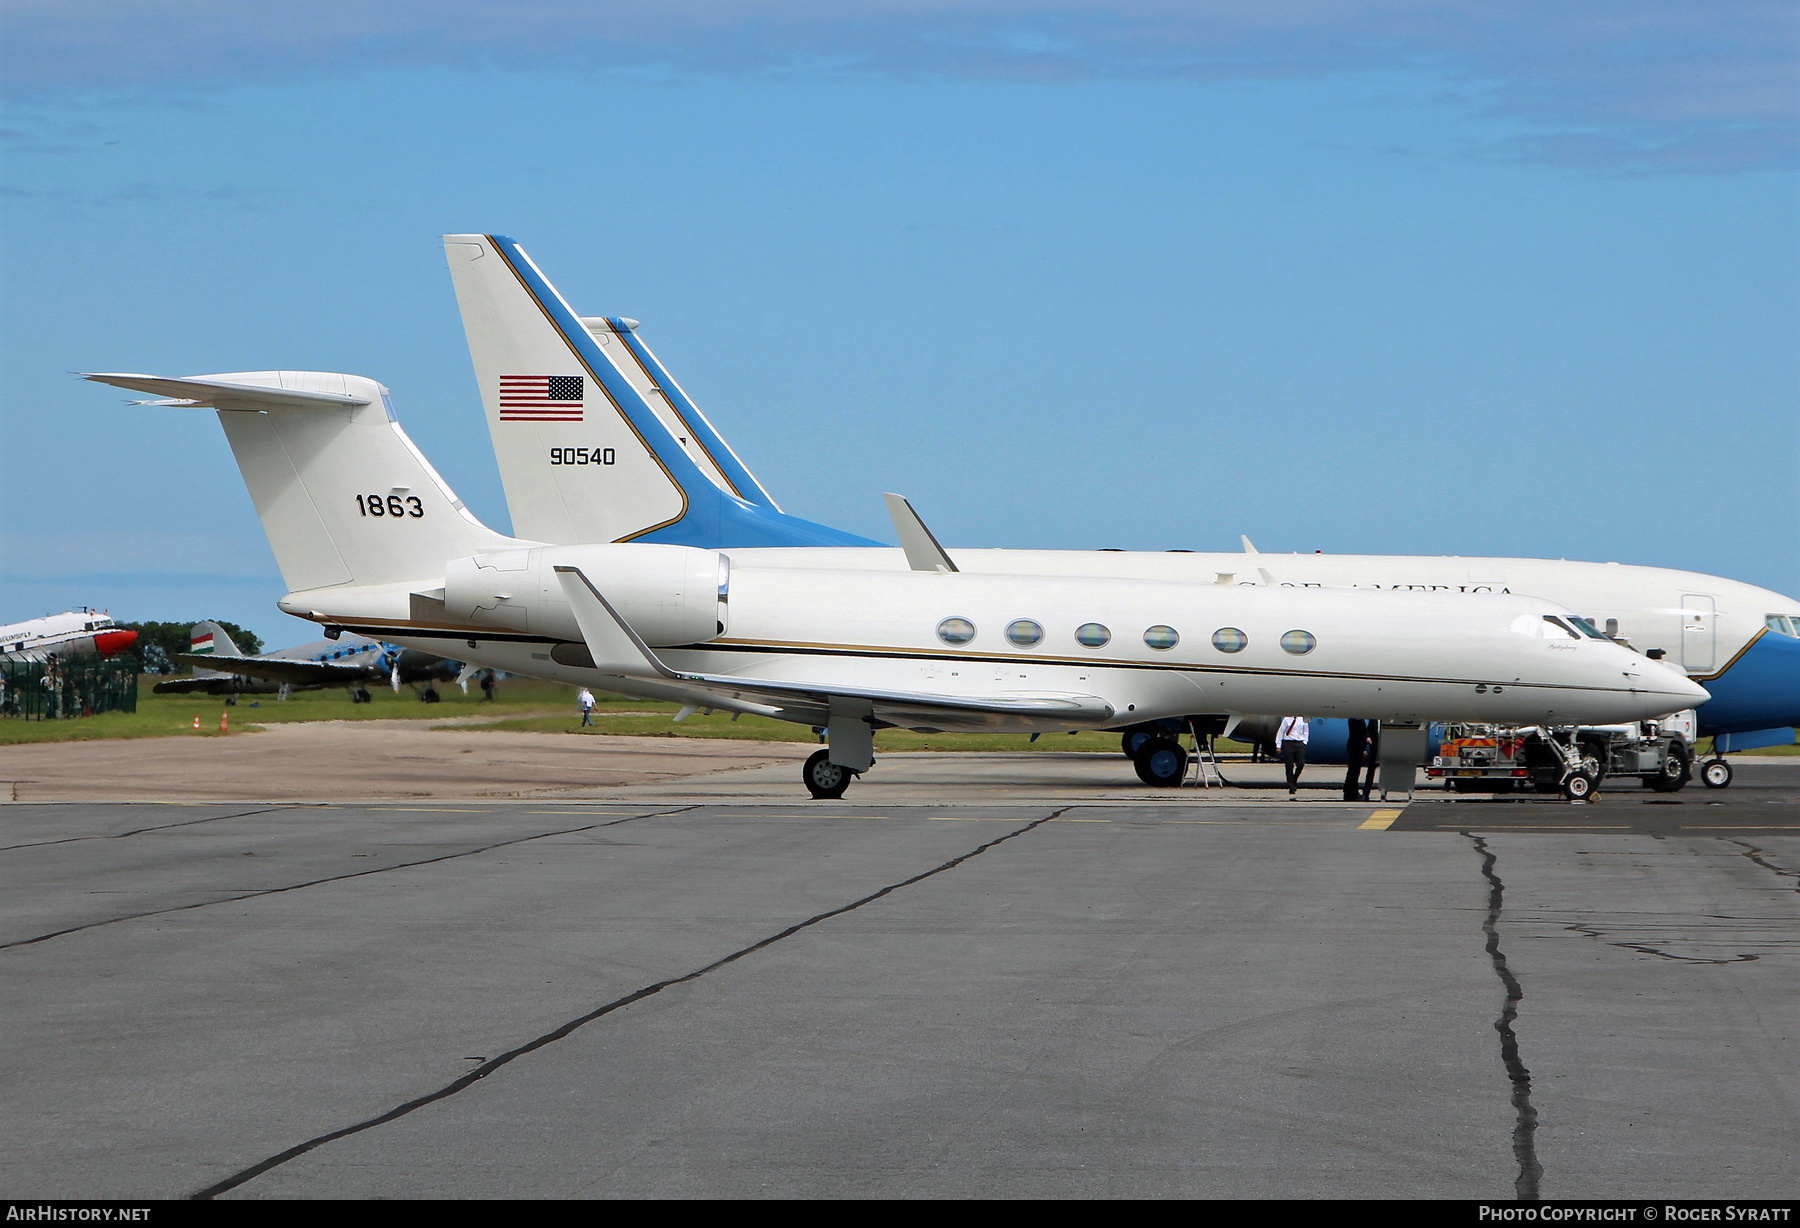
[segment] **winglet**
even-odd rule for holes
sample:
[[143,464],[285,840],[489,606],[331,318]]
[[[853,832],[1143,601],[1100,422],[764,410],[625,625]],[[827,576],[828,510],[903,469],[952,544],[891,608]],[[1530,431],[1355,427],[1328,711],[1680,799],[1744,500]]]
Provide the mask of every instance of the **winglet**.
[[603,672],[631,676],[653,676],[676,681],[684,677],[667,667],[617,612],[578,567],[556,566],[554,570],[569,601],[577,623],[597,669]]
[[917,571],[955,573],[959,570],[941,545],[906,499],[901,495],[889,492],[883,496],[911,569]]

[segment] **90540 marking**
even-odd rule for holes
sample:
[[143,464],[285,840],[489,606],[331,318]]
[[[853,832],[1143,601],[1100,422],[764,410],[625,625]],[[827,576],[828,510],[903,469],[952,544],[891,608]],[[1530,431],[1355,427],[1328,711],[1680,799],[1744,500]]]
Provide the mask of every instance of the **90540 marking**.
[[553,447],[549,449],[550,464],[555,465],[613,465],[615,461],[615,450],[610,448]]
[[367,517],[402,517],[423,518],[422,500],[415,496],[408,496],[371,494],[367,495],[357,494],[355,498],[361,515]]

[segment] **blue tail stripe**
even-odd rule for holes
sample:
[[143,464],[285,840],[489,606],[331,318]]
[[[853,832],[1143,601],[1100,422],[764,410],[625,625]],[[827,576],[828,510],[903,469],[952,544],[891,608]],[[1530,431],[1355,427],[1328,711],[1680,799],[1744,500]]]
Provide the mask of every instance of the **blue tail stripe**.
[[608,322],[624,344],[646,369],[674,406],[679,416],[740,495],[747,501],[776,510],[775,501],[741,462],[704,415],[672,378],[660,362],[623,319],[609,318]]
[[878,546],[882,543],[811,522],[733,496],[717,488],[684,452],[643,399],[600,350],[597,343],[528,260],[516,242],[502,235],[489,235],[491,241],[556,328],[684,492],[686,506],[679,518],[634,536],[631,540],[686,545],[712,549],[795,546]]

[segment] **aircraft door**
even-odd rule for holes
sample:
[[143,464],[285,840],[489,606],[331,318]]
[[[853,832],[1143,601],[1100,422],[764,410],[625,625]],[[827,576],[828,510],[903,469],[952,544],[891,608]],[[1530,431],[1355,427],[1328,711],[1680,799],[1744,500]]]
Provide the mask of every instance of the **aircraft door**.
[[1716,664],[1716,612],[1714,599],[1707,595],[1685,594],[1682,599],[1681,628],[1681,663],[1688,672],[1703,672],[1712,670]]

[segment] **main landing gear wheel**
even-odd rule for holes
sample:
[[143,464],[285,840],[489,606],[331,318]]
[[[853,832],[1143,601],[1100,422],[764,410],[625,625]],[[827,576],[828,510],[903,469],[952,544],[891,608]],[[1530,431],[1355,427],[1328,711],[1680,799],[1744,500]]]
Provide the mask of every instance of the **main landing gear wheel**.
[[1708,761],[1702,765],[1700,772],[1701,781],[1706,787],[1715,789],[1728,787],[1732,783],[1733,771],[1728,761],[1715,758]]
[[422,702],[429,704],[436,703],[441,701],[441,697],[434,687],[428,687],[420,696]]
[[353,704],[363,704],[370,703],[372,698],[369,691],[365,688],[360,688],[352,693],[352,700]]
[[1178,742],[1164,738],[1153,738],[1142,745],[1134,759],[1134,766],[1140,780],[1149,785],[1163,787],[1178,786],[1184,778],[1188,762],[1188,753]]
[[1126,758],[1135,759],[1140,751],[1155,735],[1145,729],[1128,730],[1121,736],[1121,749]]
[[803,768],[803,781],[814,799],[836,799],[842,797],[855,774],[847,768],[830,762],[828,749],[821,749],[809,757]]
[[1585,802],[1595,799],[1598,782],[1595,775],[1587,771],[1579,771],[1574,773],[1563,783],[1562,790],[1565,797],[1572,802]]

